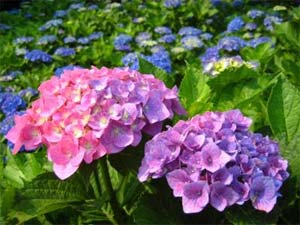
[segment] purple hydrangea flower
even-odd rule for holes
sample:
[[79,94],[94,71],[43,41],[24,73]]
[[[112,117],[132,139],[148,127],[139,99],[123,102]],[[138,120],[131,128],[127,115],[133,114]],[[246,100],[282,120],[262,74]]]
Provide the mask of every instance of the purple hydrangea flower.
[[129,35],[125,34],[121,34],[116,37],[115,36],[114,42],[114,46],[116,50],[125,51],[130,51],[131,49],[130,44],[129,44],[132,40],[133,38]]
[[199,36],[202,32],[203,31],[197,28],[188,26],[189,27],[183,27],[179,30],[178,34],[181,36]]
[[221,49],[223,49],[230,52],[234,51],[238,51],[246,45],[246,42],[242,39],[238,37],[232,36],[228,37],[225,37],[219,40],[218,44],[218,48]]
[[180,6],[181,6],[182,3],[181,0],[164,0],[164,6],[167,8],[176,8]]
[[62,56],[64,57],[68,56],[75,55],[76,52],[75,51],[73,48],[64,47],[60,47],[56,49],[54,53],[56,55]]
[[163,36],[161,37],[160,37],[158,41],[164,43],[171,43],[175,41],[176,39],[176,35],[172,34],[167,34]]
[[23,44],[32,42],[34,39],[33,37],[27,37],[23,36],[23,37],[16,38],[14,41],[15,44]]
[[273,208],[276,203],[277,199],[277,192],[275,184],[275,182],[272,178],[268,176],[258,175],[252,180],[252,183],[250,189],[250,198],[255,208],[266,212],[270,212]]
[[192,50],[196,48],[201,48],[203,46],[203,42],[196,36],[184,36],[181,40],[181,42],[184,48],[190,50]]
[[199,182],[195,182],[184,185],[183,192],[182,200],[183,210],[186,213],[196,213],[202,211],[204,208],[209,202],[209,187],[207,183],[203,181],[197,181]]
[[[278,191],[288,176],[287,167],[287,161],[280,156],[278,144],[263,135],[250,132],[251,119],[244,117],[239,110],[232,110],[227,112],[208,112],[203,115],[198,115],[187,121],[179,121],[174,127],[170,127],[165,131],[154,136],[152,140],[148,141],[145,146],[145,154],[138,173],[138,179],[143,182],[150,178],[159,178],[165,175],[169,185],[172,189],[174,197],[182,197],[183,212],[188,213],[194,213],[202,211],[209,204],[220,211],[234,204],[242,204],[250,199],[255,208],[269,213],[273,208],[279,195]],[[161,111],[154,115],[165,115]],[[159,110],[163,110],[161,106]]]
[[153,30],[157,33],[160,34],[171,34],[172,32],[172,31],[169,27],[163,26],[159,26],[161,27],[157,27]]
[[236,17],[232,20],[231,20],[227,27],[227,32],[233,32],[238,31],[242,29],[245,23],[244,22],[242,18],[240,17]]
[[26,59],[32,62],[36,62],[39,61],[43,62],[48,63],[52,61],[52,57],[48,54],[47,53],[40,50],[37,50],[37,49],[26,53],[24,57]]

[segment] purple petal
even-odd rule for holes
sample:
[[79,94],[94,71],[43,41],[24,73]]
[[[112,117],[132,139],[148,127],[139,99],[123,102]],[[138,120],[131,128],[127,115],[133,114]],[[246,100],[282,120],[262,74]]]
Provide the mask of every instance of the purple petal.
[[169,185],[173,190],[173,195],[176,197],[182,197],[183,195],[183,188],[185,184],[190,182],[191,181],[189,177],[185,171],[180,169],[178,169],[171,172],[166,175],[167,181]]
[[163,104],[162,100],[159,95],[159,94],[156,93],[149,97],[148,101],[147,102],[144,107],[144,113],[146,117],[151,124],[155,123],[159,121],[162,121],[170,117],[170,113],[166,106]]
[[183,209],[185,213],[196,213],[202,211],[204,207],[208,204],[209,200],[209,196],[208,194],[209,188],[206,182],[200,181],[198,182],[190,183],[184,185],[183,197],[182,198]]

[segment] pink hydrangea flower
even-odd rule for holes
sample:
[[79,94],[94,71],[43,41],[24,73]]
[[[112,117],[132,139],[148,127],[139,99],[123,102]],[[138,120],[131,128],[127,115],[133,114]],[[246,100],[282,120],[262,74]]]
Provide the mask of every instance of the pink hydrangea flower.
[[26,150],[33,150],[43,144],[47,147],[48,158],[53,164],[54,173],[61,179],[65,179],[75,173],[82,162],[89,163],[107,154],[117,153],[129,146],[135,146],[140,143],[143,131],[153,136],[161,131],[163,120],[173,117],[174,113],[182,114],[186,113],[179,103],[176,86],[172,89],[167,88],[163,82],[148,74],[143,74],[127,69],[110,69],[104,67],[100,69],[94,67],[90,69],[78,69],[64,72],[60,78],[53,77],[39,86],[40,96],[26,112],[23,116],[15,116],[15,125],[6,136],[14,145],[13,153],[15,154],[24,146]]

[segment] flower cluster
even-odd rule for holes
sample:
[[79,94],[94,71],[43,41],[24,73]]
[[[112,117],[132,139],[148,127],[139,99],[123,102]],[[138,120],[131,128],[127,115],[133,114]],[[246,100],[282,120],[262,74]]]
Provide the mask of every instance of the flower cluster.
[[182,197],[183,209],[185,213],[196,213],[201,211],[209,204],[220,211],[234,204],[242,204],[250,199],[254,207],[259,210],[270,212],[273,208],[279,195],[279,190],[284,180],[288,178],[287,167],[287,161],[280,156],[278,144],[268,138],[256,133],[252,133],[248,130],[251,123],[250,119],[243,116],[239,110],[232,110],[227,112],[208,112],[203,115],[198,115],[187,121],[180,121],[173,127],[157,135],[153,139],[146,143],[144,159],[138,173],[138,177],[141,182],[145,181],[149,178],[158,178],[165,175],[175,197]]
[[254,69],[258,67],[258,63],[249,61],[244,61],[238,54],[237,56],[229,57],[223,57],[216,61],[212,61],[209,63],[205,64],[204,68],[203,69],[204,72],[210,74],[214,76],[219,74],[229,68],[238,68],[243,66],[243,65],[247,67],[248,68]]
[[6,136],[8,140],[14,143],[13,153],[16,154],[23,145],[27,151],[34,150],[42,144],[47,146],[48,159],[53,162],[53,168],[55,173],[60,179],[64,179],[72,175],[79,167],[82,162],[90,163],[106,154],[121,152],[125,147],[138,145],[142,137],[141,131],[154,135],[161,131],[163,120],[173,117],[174,112],[181,114],[185,113],[178,100],[176,87],[169,89],[163,83],[152,75],[143,75],[137,72],[126,69],[109,69],[104,67],[100,69],[94,67],[90,70],[84,69],[66,70],[59,78],[54,76],[49,80],[42,83],[39,88],[40,96],[31,106],[24,115],[15,117],[15,125]]

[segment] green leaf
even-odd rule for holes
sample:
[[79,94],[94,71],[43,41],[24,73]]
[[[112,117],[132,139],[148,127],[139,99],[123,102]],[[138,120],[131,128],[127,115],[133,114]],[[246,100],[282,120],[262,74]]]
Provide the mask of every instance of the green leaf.
[[276,82],[277,78],[272,79],[268,76],[264,76],[262,75],[256,79],[252,79],[239,82],[241,83],[228,85],[218,92],[214,99],[216,103],[215,106],[218,110],[228,110],[234,108],[240,108],[250,103],[258,96],[261,96],[266,89],[270,88],[270,86]]
[[279,215],[278,211],[279,209],[275,207],[270,213],[261,212],[261,211],[254,209],[249,203],[242,206],[232,206],[227,210],[225,214],[227,219],[232,223],[235,225],[256,225],[260,224],[269,225],[275,225],[277,222]]
[[24,186],[24,182],[26,181],[30,181],[39,175],[46,172],[49,164],[45,155],[45,151],[40,150],[29,154],[27,153],[20,153],[16,155],[12,155],[11,151],[7,151],[7,164],[5,167],[3,172],[4,176],[10,184],[17,188],[21,188]]
[[274,47],[272,47],[272,43],[262,43],[255,48],[249,47],[244,48],[241,50],[241,54],[244,60],[245,59],[247,61],[253,60],[262,62],[260,63],[263,64],[264,64],[274,55],[275,51],[276,51]]
[[281,77],[273,88],[268,102],[268,115],[270,123],[271,128],[274,134],[278,138],[280,143],[283,156],[287,159],[289,163],[289,167],[291,171],[291,176],[298,178],[298,186],[300,179],[300,116],[300,92],[286,79],[282,78]]
[[276,30],[275,31],[276,35],[280,37],[278,38],[284,39],[290,45],[294,46],[293,50],[298,50],[299,52],[300,44],[300,25],[299,21],[293,21],[289,22],[286,22],[279,25],[278,25]]
[[222,72],[215,77],[208,81],[208,84],[212,90],[220,90],[224,87],[230,84],[234,84],[239,83],[244,80],[247,80],[259,77],[259,75],[256,71],[245,66],[242,66],[238,68],[230,68]]
[[157,67],[156,67],[151,63],[144,59],[140,57],[139,58],[139,71],[142,73],[147,74],[151,74],[155,76],[157,78],[163,81],[167,87],[172,88],[174,85],[174,78],[170,75],[172,74],[168,74],[163,70]]
[[285,134],[287,135],[287,140],[288,142],[294,139],[298,133],[300,135],[300,93],[288,80],[281,78],[273,88],[268,102],[268,114],[271,127],[274,134],[278,136]]
[[67,180],[63,181],[59,180],[53,173],[46,173],[37,177],[29,183],[26,183],[24,189],[21,189],[18,197],[19,201],[14,205],[14,209],[9,214],[9,220],[17,219],[19,224],[48,213],[61,209],[72,206],[76,203],[82,202],[88,197],[83,180],[78,174],[73,175],[72,177]]
[[12,220],[17,219],[18,222],[15,224],[21,224],[32,219],[43,215],[54,211],[68,207],[71,207],[73,203],[76,203],[73,201],[58,200],[50,199],[34,199],[32,200],[25,200],[18,203],[18,206],[9,213],[9,220]]
[[208,100],[210,96],[210,89],[206,83],[208,79],[208,77],[204,75],[200,69],[192,66],[188,65],[185,72],[185,75],[181,83],[179,91],[179,95],[181,99],[181,101],[183,105],[188,111],[190,116],[194,115],[203,111],[209,107]]
[[122,180],[122,182],[119,187],[116,194],[118,201],[119,202],[121,206],[123,206],[128,204],[129,206],[130,207],[126,207],[130,209],[132,205],[133,205],[144,190],[142,183],[138,181],[137,176],[137,175],[132,173],[128,173]]

